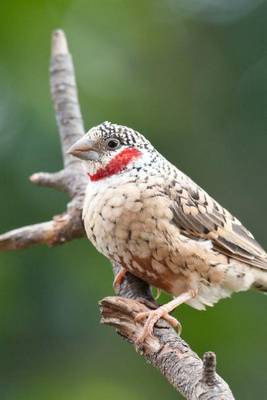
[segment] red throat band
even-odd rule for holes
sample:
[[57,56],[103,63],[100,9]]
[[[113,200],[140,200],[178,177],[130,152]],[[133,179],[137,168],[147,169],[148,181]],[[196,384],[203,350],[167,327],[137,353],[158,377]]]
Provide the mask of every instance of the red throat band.
[[120,172],[132,161],[140,157],[143,154],[138,149],[128,147],[130,148],[126,148],[116,155],[104,168],[100,168],[96,173],[92,175],[88,174],[90,178],[91,181],[98,181],[104,178],[109,177],[116,174]]

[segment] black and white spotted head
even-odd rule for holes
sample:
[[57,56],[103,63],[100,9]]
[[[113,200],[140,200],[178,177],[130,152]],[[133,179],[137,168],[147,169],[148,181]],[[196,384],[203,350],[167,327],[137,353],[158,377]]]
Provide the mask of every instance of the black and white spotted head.
[[87,171],[92,180],[98,180],[124,171],[133,168],[137,165],[150,163],[152,159],[156,156],[157,152],[148,140],[140,133],[130,128],[108,122],[105,122],[92,128],[70,148],[69,153],[81,159],[86,161]]

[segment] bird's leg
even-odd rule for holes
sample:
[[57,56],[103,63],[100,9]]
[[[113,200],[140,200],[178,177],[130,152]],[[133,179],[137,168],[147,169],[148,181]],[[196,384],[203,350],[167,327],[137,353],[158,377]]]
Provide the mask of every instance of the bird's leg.
[[181,326],[179,322],[173,317],[168,314],[180,305],[191,299],[195,297],[197,293],[195,290],[190,290],[183,293],[166,304],[165,304],[154,310],[150,310],[145,312],[141,312],[136,315],[135,320],[137,323],[147,318],[144,327],[143,331],[141,335],[137,340],[137,343],[143,343],[147,337],[153,335],[153,330],[154,326],[159,319],[162,318],[167,321],[170,325],[176,329],[178,328],[179,334],[181,331]]
[[127,271],[125,268],[121,267],[120,271],[117,274],[114,279],[113,284],[114,291],[117,293],[119,290],[120,286],[123,282],[125,278]]

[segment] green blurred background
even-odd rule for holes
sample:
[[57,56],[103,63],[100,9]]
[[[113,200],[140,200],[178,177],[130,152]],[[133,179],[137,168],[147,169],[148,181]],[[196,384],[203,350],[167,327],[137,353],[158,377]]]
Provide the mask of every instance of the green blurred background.
[[[66,32],[74,59],[84,120],[87,128],[106,120],[128,125],[146,134],[163,154],[205,188],[226,207],[236,214],[267,249],[266,207],[267,193],[267,130],[267,2],[262,0],[115,0],[15,0],[11,2],[3,0],[0,6],[0,173],[1,190],[0,232],[26,224],[42,221],[63,210],[66,200],[63,194],[32,186],[27,177],[35,171],[56,171],[62,166],[59,141],[49,93],[48,70],[51,31],[61,26]],[[177,399],[177,394],[157,371],[136,356],[132,347],[125,343],[109,328],[100,326],[97,301],[112,293],[112,276],[109,264],[86,240],[79,240],[54,249],[43,247],[0,255],[0,400],[78,400],[107,398],[113,400]],[[229,383],[237,399],[266,398],[267,388],[267,298],[258,293],[248,292],[233,296],[203,313],[183,305],[176,313],[183,325],[183,336],[200,355],[207,350],[217,351],[219,371]]]

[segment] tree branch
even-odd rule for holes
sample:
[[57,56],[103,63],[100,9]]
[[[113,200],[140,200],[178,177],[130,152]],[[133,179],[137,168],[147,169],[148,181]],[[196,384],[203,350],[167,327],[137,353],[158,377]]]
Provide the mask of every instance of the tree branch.
[[10,231],[0,236],[0,251],[26,248],[38,244],[45,244],[49,246],[55,246],[85,235],[81,217],[81,213],[83,201],[87,180],[80,161],[67,153],[67,151],[74,142],[84,134],[84,130],[82,118],[79,105],[74,69],[71,56],[68,50],[67,42],[63,31],[58,30],[54,32],[52,39],[52,52],[50,70],[50,81],[51,91],[57,122],[61,140],[61,144],[64,167],[61,171],[53,173],[45,173],[41,172],[33,174],[29,180],[36,185],[48,187],[68,193],[71,200],[67,205],[67,209],[63,214],[56,216],[50,221],[32,225]]
[[[154,366],[158,368],[174,388],[182,394],[188,399],[192,399],[211,400],[215,399],[232,400],[233,397],[227,384],[216,373],[215,369],[212,368],[212,374],[206,364],[207,360],[212,353],[205,353],[204,358],[205,361],[203,369],[203,361],[190,348],[187,343],[177,336],[177,334],[165,321],[161,320],[154,329],[154,336],[146,340],[142,347],[136,347],[137,352],[141,355]],[[101,322],[108,325],[115,327],[119,334],[135,345],[136,340],[141,333],[143,328],[143,323],[137,323],[133,320],[139,312],[147,311],[148,307],[135,300],[126,299],[123,297],[107,297],[100,302],[102,317]]]
[[[33,174],[29,180],[36,185],[48,187],[68,193],[70,200],[64,213],[55,217],[50,221],[24,227],[0,235],[0,251],[13,250],[29,247],[38,244],[45,244],[51,246],[58,245],[85,235],[81,215],[82,207],[87,180],[80,161],[65,152],[73,143],[84,134],[83,123],[77,93],[74,70],[72,60],[63,31],[59,30],[53,33],[50,74],[51,82],[51,92],[60,136],[64,167],[61,171],[54,173],[46,173],[42,172]],[[136,347],[137,352],[148,360],[153,366],[157,367],[160,371],[175,388],[189,400],[234,400],[233,396],[227,384],[216,373],[216,359],[214,353],[205,353],[203,362],[164,320],[160,320],[154,330],[155,336],[149,339],[140,347]],[[126,278],[120,288],[118,297],[107,297],[100,302],[101,316],[101,322],[115,327],[119,334],[134,344],[143,326],[141,322],[136,323],[134,319],[138,312],[157,307],[147,284],[127,272]],[[120,267],[115,265],[113,270],[115,276],[118,272]]]

